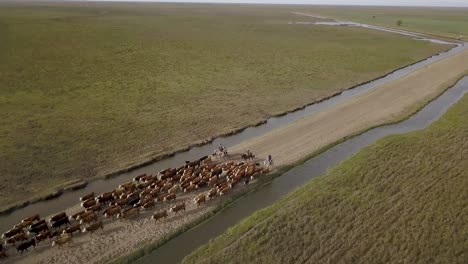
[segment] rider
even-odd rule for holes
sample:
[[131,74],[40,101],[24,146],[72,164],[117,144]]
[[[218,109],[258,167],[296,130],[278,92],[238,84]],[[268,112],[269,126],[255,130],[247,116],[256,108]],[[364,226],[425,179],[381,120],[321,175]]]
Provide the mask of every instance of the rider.
[[273,165],[273,160],[271,155],[268,155],[268,157],[267,161],[270,167],[271,166]]

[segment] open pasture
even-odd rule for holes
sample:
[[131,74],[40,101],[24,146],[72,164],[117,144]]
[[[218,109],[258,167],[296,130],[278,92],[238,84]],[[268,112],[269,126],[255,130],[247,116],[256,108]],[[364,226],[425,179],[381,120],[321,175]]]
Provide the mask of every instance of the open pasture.
[[221,5],[94,3],[75,3],[0,4],[0,111],[0,208],[44,195],[54,189],[126,168],[158,156],[259,121],[268,117],[309,103],[446,49],[448,47],[414,40],[397,35],[356,28],[315,27],[307,25],[288,25],[297,17],[289,13],[301,7]]

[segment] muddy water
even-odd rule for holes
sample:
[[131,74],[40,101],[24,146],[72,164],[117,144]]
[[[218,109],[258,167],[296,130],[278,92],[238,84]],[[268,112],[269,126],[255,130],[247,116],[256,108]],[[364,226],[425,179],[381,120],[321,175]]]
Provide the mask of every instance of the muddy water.
[[301,110],[296,111],[283,116],[268,119],[266,123],[256,127],[248,128],[237,134],[219,138],[208,144],[190,149],[189,151],[179,153],[174,156],[148,165],[132,171],[107,180],[98,180],[88,184],[85,188],[78,190],[66,192],[57,198],[32,204],[22,208],[18,209],[11,213],[0,216],[0,234],[9,229],[21,219],[40,212],[43,217],[63,210],[77,204],[79,197],[91,192],[100,193],[109,191],[122,183],[130,180],[137,175],[144,173],[154,174],[156,172],[169,167],[177,167],[183,164],[185,160],[194,160],[198,158],[209,154],[221,143],[227,147],[235,145],[245,140],[259,136],[272,130],[288,124],[300,118],[314,113],[336,104],[356,95],[375,88],[383,84],[401,77],[410,72],[457,53],[467,48],[468,46],[459,45],[454,48],[446,52],[439,54],[415,64],[396,71],[386,76],[356,87],[324,101],[308,106]]
[[253,193],[247,195],[232,205],[202,224],[193,229],[178,236],[150,254],[135,262],[140,264],[153,263],[178,263],[187,255],[200,246],[223,233],[228,228],[258,210],[272,204],[290,192],[312,179],[325,173],[330,168],[353,155],[363,148],[388,135],[400,134],[422,129],[434,122],[452,105],[458,101],[468,89],[468,77],[465,77],[442,95],[407,120],[397,124],[379,127],[344,142],[292,169],[274,180],[269,184]]

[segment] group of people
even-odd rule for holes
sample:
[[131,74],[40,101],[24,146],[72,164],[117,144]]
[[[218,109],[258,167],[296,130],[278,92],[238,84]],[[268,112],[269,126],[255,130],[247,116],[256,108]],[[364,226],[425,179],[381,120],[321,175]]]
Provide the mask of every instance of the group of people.
[[[227,158],[228,156],[228,152],[227,148],[220,143],[218,146],[218,148],[214,151],[214,155],[224,158]],[[264,165],[270,167],[272,167],[274,163],[272,157],[272,155],[268,155],[268,158],[264,161]],[[249,149],[247,149],[245,153],[249,157],[251,153]]]

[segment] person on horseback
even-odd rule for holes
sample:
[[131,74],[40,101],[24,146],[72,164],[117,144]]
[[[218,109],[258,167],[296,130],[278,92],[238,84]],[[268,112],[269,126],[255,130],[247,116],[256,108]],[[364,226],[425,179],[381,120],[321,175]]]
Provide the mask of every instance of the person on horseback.
[[267,162],[268,166],[273,166],[273,160],[271,155],[268,155],[268,157]]

